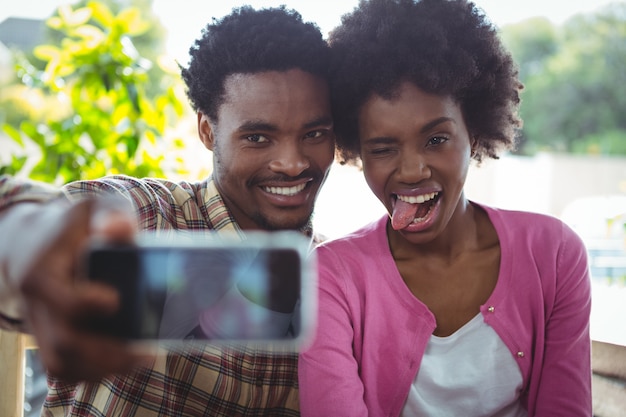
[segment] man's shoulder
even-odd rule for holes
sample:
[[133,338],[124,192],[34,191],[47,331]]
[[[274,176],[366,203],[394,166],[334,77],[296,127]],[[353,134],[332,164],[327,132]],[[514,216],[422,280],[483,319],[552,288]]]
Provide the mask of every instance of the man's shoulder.
[[91,180],[82,180],[69,183],[63,186],[63,190],[73,199],[78,199],[111,194],[129,197],[135,199],[149,200],[163,198],[176,200],[181,202],[191,198],[206,187],[207,181],[203,181],[195,183],[183,181],[176,181],[160,178],[139,178],[123,175],[113,175]]

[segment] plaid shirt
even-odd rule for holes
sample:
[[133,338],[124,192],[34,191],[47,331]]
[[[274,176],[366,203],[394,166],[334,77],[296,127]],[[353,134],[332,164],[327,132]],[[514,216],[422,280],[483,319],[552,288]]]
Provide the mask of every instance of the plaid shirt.
[[[172,350],[157,357],[152,367],[139,369],[129,374],[107,378],[95,383],[89,382],[71,384],[49,377],[48,382],[49,388],[42,416],[295,416],[299,415],[299,404],[297,374],[297,354],[293,352],[247,347],[221,347],[208,345],[201,348],[188,347],[180,350]],[[163,233],[173,230],[241,230],[231,217],[211,178],[192,184],[184,182],[176,183],[158,179],[138,179],[122,176],[114,176],[92,181],[84,181],[68,184],[59,191],[42,184],[0,176],[0,209],[19,201],[42,201],[59,198],[74,200],[110,193],[129,199],[136,211],[140,228]],[[4,327],[10,327],[11,323],[0,323]]]

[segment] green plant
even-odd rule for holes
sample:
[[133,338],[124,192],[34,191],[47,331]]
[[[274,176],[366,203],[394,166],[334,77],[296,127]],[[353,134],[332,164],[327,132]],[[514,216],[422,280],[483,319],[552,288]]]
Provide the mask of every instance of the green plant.
[[521,114],[524,121],[519,153],[531,155],[537,152],[555,152],[612,155],[626,155],[626,147],[623,143],[626,136],[626,60],[626,2],[614,2],[592,12],[573,16],[558,26],[543,18],[534,18],[501,28],[503,37],[519,65],[521,80],[525,86],[521,96]]
[[69,6],[59,7],[59,14],[46,20],[47,25],[65,35],[59,45],[42,45],[35,48],[34,55],[46,63],[45,70],[39,71],[23,59],[17,61],[16,68],[21,81],[32,89],[41,90],[54,111],[49,112],[40,120],[24,120],[17,126],[3,125],[4,132],[9,135],[18,151],[13,152],[9,161],[0,166],[0,173],[25,174],[34,179],[59,183],[120,173],[141,177],[163,175],[162,162],[167,151],[182,147],[182,141],[165,139],[165,130],[183,114],[177,80],[171,72],[161,79],[162,87],[155,93],[147,94],[149,83],[147,72],[154,63],[139,55],[131,39],[150,30],[150,25],[142,20],[140,10],[132,7],[122,10],[116,16],[103,4],[91,0],[86,6],[74,10]]

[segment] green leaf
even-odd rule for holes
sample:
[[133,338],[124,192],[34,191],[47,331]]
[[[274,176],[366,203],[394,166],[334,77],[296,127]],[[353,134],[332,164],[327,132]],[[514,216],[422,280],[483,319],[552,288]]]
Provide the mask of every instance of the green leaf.
[[[41,108],[49,109],[52,103],[59,108],[35,112],[32,120],[22,117],[11,127],[0,126],[14,143],[24,146],[32,140],[38,152],[35,160],[28,160],[29,173],[21,172],[33,178],[55,183],[82,178],[92,178],[115,172],[141,176],[162,175],[161,159],[144,151],[159,146],[159,153],[176,148],[176,143],[163,139],[165,127],[180,116],[186,100],[177,98],[172,85],[177,84],[176,91],[183,92],[177,69],[167,72],[151,63],[157,61],[159,38],[145,31],[152,25],[143,16],[152,16],[135,8],[126,9],[115,16],[106,5],[91,0],[87,6],[74,10],[69,5],[58,9],[58,16],[48,19],[47,25],[59,31],[55,36],[64,36],[59,40],[51,40],[35,48],[36,57],[44,63],[32,65],[25,58],[18,61],[19,78],[42,100]],[[24,161],[16,158],[0,167],[1,172],[15,173],[26,166]],[[37,68],[46,65],[45,72]],[[135,39],[131,37],[140,34],[144,35]],[[180,166],[185,161],[176,161]]]
[[114,16],[109,8],[104,4],[98,1],[91,1],[87,3],[87,7],[91,9],[92,13],[92,18],[103,26],[105,27],[109,27],[113,24]]
[[61,51],[58,47],[51,45],[38,45],[33,50],[33,54],[38,58],[43,61],[47,62],[53,60],[59,60],[61,56]]
[[140,109],[138,93],[136,85],[133,83],[127,83],[125,85],[128,95],[128,97],[133,106],[134,110],[138,113],[140,113],[141,109]]
[[139,146],[140,138],[136,135],[132,135],[134,136],[127,136],[123,138],[126,145],[128,158],[132,159],[135,155]]
[[137,36],[143,34],[150,28],[150,24],[144,21],[141,16],[141,10],[135,7],[129,7],[129,8],[122,10],[115,19],[117,25],[122,33],[125,33],[131,36]]
[[19,156],[11,155],[11,161],[8,165],[2,166],[0,164],[0,175],[15,175],[21,172],[24,167],[26,162],[29,158],[26,156]]
[[77,36],[83,38],[84,42],[83,44],[85,48],[90,49],[94,49],[96,48],[106,41],[106,35],[100,29],[95,26],[91,25],[82,25],[75,29],[72,33]]
[[63,25],[63,21],[60,17],[56,16],[54,16],[49,18],[46,22],[47,26],[48,26],[53,29],[60,30],[62,29]]
[[92,10],[86,7],[79,8],[73,11],[70,5],[64,5],[58,8],[59,14],[66,26],[71,27],[82,25],[88,22],[91,17]]
[[29,121],[23,121],[20,125],[20,130],[41,147],[45,147],[43,135],[39,133],[35,124]]
[[3,130],[12,140],[18,144],[23,147],[24,143],[20,132],[12,126],[8,124],[3,124]]

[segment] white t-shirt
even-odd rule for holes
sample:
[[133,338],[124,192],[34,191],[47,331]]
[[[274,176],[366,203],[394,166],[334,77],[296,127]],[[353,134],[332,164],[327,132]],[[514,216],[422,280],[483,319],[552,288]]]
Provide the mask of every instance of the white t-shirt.
[[433,417],[454,417],[458,416],[471,417],[526,417],[527,413],[519,400],[523,382],[520,369],[510,352],[495,331],[483,321],[483,315],[479,314],[454,333],[447,337],[431,336],[417,375],[411,387],[400,417],[424,416]]

